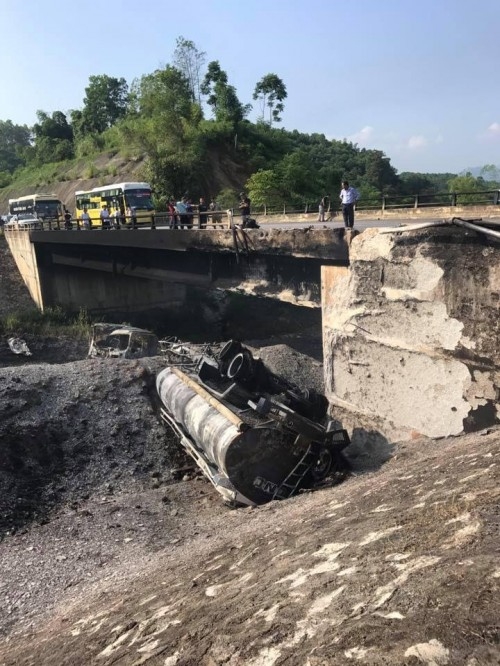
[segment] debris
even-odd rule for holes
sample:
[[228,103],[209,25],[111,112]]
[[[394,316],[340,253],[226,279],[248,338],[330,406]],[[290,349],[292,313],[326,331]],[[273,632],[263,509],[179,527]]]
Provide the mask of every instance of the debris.
[[124,325],[100,322],[93,324],[88,355],[90,358],[99,357],[116,357],[131,359],[139,358],[158,355],[160,351],[160,345],[157,336],[153,333],[144,329]]
[[12,337],[7,340],[10,349],[14,354],[18,355],[22,355],[31,356],[32,354],[28,347],[27,343],[23,339]]

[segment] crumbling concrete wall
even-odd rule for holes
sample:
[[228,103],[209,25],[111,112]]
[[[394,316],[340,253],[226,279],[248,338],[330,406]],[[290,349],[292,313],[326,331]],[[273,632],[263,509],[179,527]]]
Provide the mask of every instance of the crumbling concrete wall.
[[367,230],[352,240],[350,268],[341,272],[339,268],[324,267],[322,277],[323,332],[326,391],[335,412],[353,425],[357,423],[390,439],[410,438],[421,434],[436,438],[453,435],[491,425],[499,420],[498,399],[500,380],[500,325],[498,316],[500,301],[500,243],[480,234],[455,227],[430,229],[405,233],[382,234],[376,229]]

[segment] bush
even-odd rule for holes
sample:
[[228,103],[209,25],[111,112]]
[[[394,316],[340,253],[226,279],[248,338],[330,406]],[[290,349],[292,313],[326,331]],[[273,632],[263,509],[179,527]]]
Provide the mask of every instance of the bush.
[[0,319],[0,333],[4,335],[24,335],[28,334],[54,336],[65,334],[81,339],[88,336],[92,320],[85,309],[80,309],[77,315],[66,311],[59,307],[48,308],[43,312],[36,310],[18,313],[12,313]]

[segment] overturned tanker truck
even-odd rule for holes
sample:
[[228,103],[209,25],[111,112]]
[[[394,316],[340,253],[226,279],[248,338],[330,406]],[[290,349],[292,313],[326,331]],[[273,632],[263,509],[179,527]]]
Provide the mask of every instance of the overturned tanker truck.
[[326,416],[328,404],[324,396],[311,390],[303,390],[272,372],[241,343],[231,340],[216,354],[208,347],[203,354],[191,358],[185,352],[178,363],[171,363],[157,375],[156,386],[161,402],[161,416],[179,437],[182,445],[230,506],[254,506],[276,499],[286,499],[303,489],[322,483],[342,481],[348,471],[348,464],[341,452],[350,443],[346,430],[337,428]]

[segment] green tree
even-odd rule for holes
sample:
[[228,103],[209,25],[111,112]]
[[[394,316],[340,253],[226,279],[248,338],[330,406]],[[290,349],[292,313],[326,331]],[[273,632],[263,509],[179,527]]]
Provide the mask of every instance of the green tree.
[[414,195],[419,194],[426,195],[433,194],[437,191],[432,181],[427,174],[409,172],[405,172],[400,174],[401,189],[403,194]]
[[76,132],[80,134],[97,133],[102,133],[126,115],[128,107],[128,85],[124,78],[116,78],[105,75],[94,75],[89,77],[89,84],[85,89],[84,105],[81,114],[72,114],[72,121],[77,124]]
[[73,131],[71,126],[68,122],[65,114],[60,111],[53,112],[51,116],[44,111],[38,109],[37,114],[38,121],[33,127],[33,131],[36,139],[42,137],[46,137],[57,140],[67,140],[71,142],[73,139]]
[[38,109],[37,114],[38,122],[33,126],[34,140],[34,159],[36,163],[41,164],[70,159],[74,156],[73,143],[73,130],[71,126],[68,122],[65,114],[60,111],[55,111],[50,115],[44,111]]
[[202,94],[207,96],[207,103],[212,109],[214,117],[217,122],[230,122],[235,124],[241,121],[251,108],[250,106],[243,106],[238,99],[235,88],[228,84],[228,80],[227,73],[221,69],[218,61],[212,61],[209,64],[200,89]]
[[193,41],[185,39],[181,36],[176,39],[176,48],[174,52],[174,64],[178,70],[182,73],[188,82],[192,100],[197,102],[201,107],[201,72],[206,59],[206,53],[199,51]]
[[126,121],[120,125],[120,130],[127,136],[140,143],[148,155],[149,162],[148,167],[149,177],[154,188],[161,195],[179,195],[188,190],[192,189],[204,168],[202,145],[196,128],[201,119],[199,106],[193,102],[188,80],[177,68],[168,65],[143,78],[133,86],[138,118],[132,126]]
[[280,114],[284,111],[284,106],[283,101],[287,98],[287,93],[285,85],[281,79],[275,74],[271,73],[266,75],[256,84],[253,96],[253,100],[260,100],[262,108],[262,119],[264,119],[266,107],[269,108],[269,124],[272,125],[272,122],[280,122],[281,118]]
[[283,199],[279,177],[274,170],[263,170],[261,169],[251,175],[247,182],[245,187],[253,204],[257,206],[261,206],[266,205],[272,207],[283,204]]
[[15,125],[11,120],[3,121],[0,120],[0,171],[12,173],[18,167],[25,163],[25,151],[31,146],[31,130],[25,125]]
[[469,172],[467,172],[463,175],[457,176],[448,181],[448,187],[449,192],[458,194],[457,203],[476,203],[480,198],[479,194],[489,188],[482,177],[476,178]]
[[396,171],[382,151],[376,150],[368,150],[363,151],[365,158],[365,171],[363,179],[364,183],[383,193],[395,192],[398,188],[400,184]]

